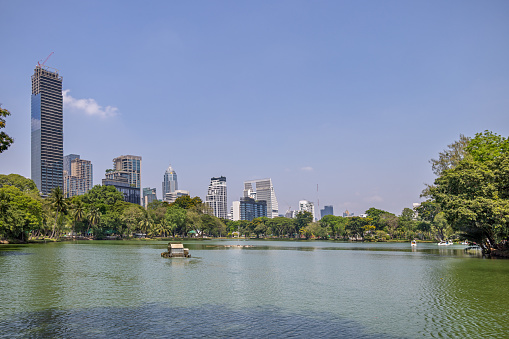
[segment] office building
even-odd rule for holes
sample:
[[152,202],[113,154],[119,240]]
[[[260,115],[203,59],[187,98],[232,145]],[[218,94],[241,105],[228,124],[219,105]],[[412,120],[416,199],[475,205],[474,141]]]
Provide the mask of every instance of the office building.
[[[251,221],[255,218],[262,217],[267,217],[267,205],[266,201],[262,200],[261,201],[257,201],[252,198],[248,197],[244,197],[240,199],[239,206],[239,214],[240,220],[246,220]],[[235,214],[235,211],[232,212]]]
[[299,202],[299,212],[307,211],[308,212],[312,214],[313,221],[315,221],[315,212],[314,203],[306,200],[302,200],[300,201]]
[[331,205],[327,206],[324,206],[324,208],[320,210],[321,218],[322,218],[327,215],[334,215],[333,212],[333,206]]
[[142,158],[140,156],[128,155],[123,155],[113,159],[113,170],[106,170],[106,177],[103,181],[103,185],[111,185],[116,187],[120,192],[124,194],[124,201],[137,204],[143,204],[141,200],[141,162]]
[[142,199],[143,205],[146,209],[148,206],[148,204],[156,200],[157,200],[156,192],[156,188],[151,188],[147,187],[149,188],[143,188],[143,194]]
[[273,218],[278,217],[278,204],[273,186],[270,178],[266,179],[253,180],[244,182],[244,187],[243,196],[244,198],[248,197],[258,201],[265,201],[267,210],[266,215],[269,218]]
[[177,174],[176,173],[170,164],[164,175],[162,185],[162,197],[164,201],[167,193],[172,193],[179,189],[178,188]]
[[34,73],[31,77],[32,86],[31,103],[31,178],[43,196],[47,196],[54,188],[58,187],[63,188],[63,105],[62,84],[63,78],[59,75],[58,70],[39,64],[34,68]]
[[175,191],[167,193],[165,195],[163,198],[163,200],[169,203],[175,202],[177,198],[181,197],[182,196],[190,196],[190,192],[186,190],[175,190]]
[[219,177],[212,177],[209,185],[206,197],[205,202],[211,209],[213,213],[213,215],[219,218],[226,219],[227,217],[227,193],[226,178],[223,176]]
[[70,155],[64,156],[64,178],[63,180],[64,184],[63,188],[64,196],[68,198],[78,195],[82,195],[88,192],[93,186],[93,167],[91,161],[82,159],[80,159],[80,155],[72,154]]
[[142,158],[140,156],[128,155],[123,155],[113,159],[114,171],[120,171],[128,173],[128,180],[129,184],[136,188],[141,189],[141,162]]
[[133,187],[130,183],[130,173],[126,171],[110,171],[112,170],[106,172],[106,178],[102,180],[102,186],[113,186],[119,191],[123,194],[124,201],[129,202],[135,204],[140,204],[140,188]]

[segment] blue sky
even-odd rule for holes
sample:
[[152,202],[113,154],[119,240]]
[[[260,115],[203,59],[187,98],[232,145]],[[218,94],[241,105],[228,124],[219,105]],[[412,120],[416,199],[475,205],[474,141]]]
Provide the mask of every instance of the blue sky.
[[155,1],[146,3],[125,1],[0,1],[0,44],[0,104],[11,112],[5,131],[16,140],[9,150],[0,155],[0,174],[17,173],[30,177],[30,77],[37,62],[54,53],[45,65],[57,68],[64,79],[64,154],[75,153],[94,163],[94,184],[99,184],[114,157],[125,154],[142,155],[142,186],[156,187],[160,199],[162,174],[170,163],[177,172],[180,187],[204,199],[211,176],[227,176],[229,202],[241,197],[244,180],[271,177],[282,213],[304,198],[322,206],[333,205],[336,216],[346,209],[358,215],[373,206],[398,214],[418,200],[425,183],[435,180],[428,161],[461,135],[472,136],[487,129],[505,136],[509,135],[509,1]]

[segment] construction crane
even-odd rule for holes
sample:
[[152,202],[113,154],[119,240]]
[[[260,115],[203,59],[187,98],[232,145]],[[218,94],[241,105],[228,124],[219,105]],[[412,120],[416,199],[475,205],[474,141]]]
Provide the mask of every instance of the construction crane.
[[51,52],[48,56],[44,61],[43,63],[42,61],[42,65],[38,60],[37,66],[40,67],[44,66],[45,64],[48,60],[54,53],[55,52]]

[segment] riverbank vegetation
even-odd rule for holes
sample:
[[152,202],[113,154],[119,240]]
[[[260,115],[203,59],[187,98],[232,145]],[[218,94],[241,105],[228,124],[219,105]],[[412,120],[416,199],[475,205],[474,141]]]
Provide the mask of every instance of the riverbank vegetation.
[[321,239],[361,241],[407,241],[415,239],[424,241],[465,240],[479,244],[486,254],[505,255],[509,254],[509,139],[487,131],[471,139],[463,136],[431,161],[433,171],[437,176],[434,184],[426,187],[422,195],[426,200],[414,210],[405,207],[399,216],[373,207],[367,210],[364,217],[343,217],[329,215],[315,222],[309,212],[299,212],[294,219],[279,217],[271,219],[263,217],[248,221],[232,221],[216,218],[199,197],[182,196],[173,203],[154,201],[145,210],[142,206],[125,202],[121,193],[111,186],[95,186],[86,194],[65,199],[61,189],[56,187],[46,199],[40,196],[33,181],[16,174],[0,175],[0,241],[13,240],[23,242],[36,239],[86,238],[91,239],[122,239],[136,237],[158,238],[177,237],[181,238],[198,237],[235,237]]

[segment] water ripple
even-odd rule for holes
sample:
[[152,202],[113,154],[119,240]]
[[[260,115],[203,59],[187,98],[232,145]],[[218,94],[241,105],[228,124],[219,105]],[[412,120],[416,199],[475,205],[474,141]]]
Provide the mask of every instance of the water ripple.
[[50,309],[38,312],[32,312],[17,315],[0,323],[1,332],[0,338],[43,338],[54,337],[77,338],[113,338],[126,336],[144,338],[163,338],[173,336],[191,338],[256,338],[261,337],[274,338],[278,337],[299,338],[317,337],[330,338],[396,338],[388,335],[366,333],[359,323],[326,313],[298,314],[284,312],[280,309],[271,307],[258,307],[254,309],[233,309],[226,306],[210,305],[199,307],[175,308],[162,304],[151,304],[138,307],[128,308],[105,307],[101,308],[65,310]]

